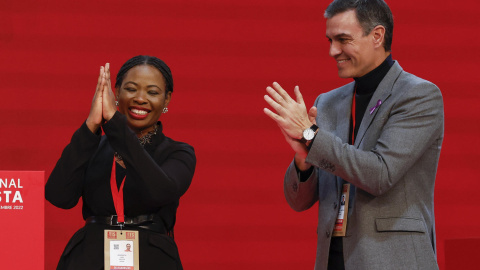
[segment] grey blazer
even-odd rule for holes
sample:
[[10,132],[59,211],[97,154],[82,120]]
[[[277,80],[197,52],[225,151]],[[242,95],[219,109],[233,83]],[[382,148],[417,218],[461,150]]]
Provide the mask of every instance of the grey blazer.
[[[292,208],[297,211],[302,211],[311,207],[315,202],[319,202],[319,212],[317,253],[315,270],[327,269],[330,241],[340,201],[342,182],[346,181],[355,187],[349,207],[347,232],[343,242],[345,269],[366,269],[370,270],[401,269],[438,269],[436,254],[434,208],[434,184],[443,136],[444,121],[442,96],[439,89],[433,84],[406,72],[395,62],[376,90],[365,113],[354,145],[348,144],[352,97],[354,88],[353,82],[317,97],[315,105],[318,109],[316,120],[319,130],[306,160],[316,168],[306,182],[300,182],[295,166],[292,162],[286,172],[284,184],[285,197]],[[381,105],[374,108],[378,103],[381,99]]]

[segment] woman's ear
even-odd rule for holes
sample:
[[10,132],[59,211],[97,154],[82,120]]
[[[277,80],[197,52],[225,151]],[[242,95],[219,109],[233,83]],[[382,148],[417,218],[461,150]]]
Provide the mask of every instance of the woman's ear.
[[120,89],[119,87],[115,87],[115,97],[117,101],[119,99]]
[[165,106],[166,108],[171,100],[172,92],[173,91],[168,91],[166,94],[165,101]]

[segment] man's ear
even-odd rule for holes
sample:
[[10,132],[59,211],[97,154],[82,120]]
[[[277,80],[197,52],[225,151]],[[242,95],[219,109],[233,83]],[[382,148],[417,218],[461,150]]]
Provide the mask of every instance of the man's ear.
[[383,47],[385,38],[385,34],[386,30],[384,26],[380,25],[378,25],[371,31],[375,48]]

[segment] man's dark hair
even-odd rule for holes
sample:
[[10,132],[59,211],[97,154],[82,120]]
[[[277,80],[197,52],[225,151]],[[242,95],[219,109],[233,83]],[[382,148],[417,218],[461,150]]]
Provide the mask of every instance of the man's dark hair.
[[393,36],[393,29],[394,25],[393,20],[393,16],[389,7],[383,0],[334,0],[327,8],[324,15],[325,18],[329,19],[338,14],[350,10],[355,10],[357,18],[364,31],[364,35],[368,35],[376,26],[381,25],[385,28],[385,39],[384,46],[386,51],[391,51],[392,40]]
[[166,84],[166,88],[165,95],[169,92],[173,92],[173,79],[170,68],[166,64],[166,63],[156,57],[152,56],[144,55],[139,55],[130,59],[124,63],[117,74],[115,88],[120,88],[124,78],[125,74],[132,68],[138,65],[150,65],[158,69],[162,74],[165,80]]

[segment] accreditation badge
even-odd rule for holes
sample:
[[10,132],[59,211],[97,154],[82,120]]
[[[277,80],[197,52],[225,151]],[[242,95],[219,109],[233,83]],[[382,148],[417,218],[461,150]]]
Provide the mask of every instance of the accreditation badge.
[[139,231],[111,230],[105,230],[104,237],[104,270],[139,270]]
[[345,236],[346,232],[347,224],[348,210],[349,198],[350,188],[350,184],[343,184],[342,193],[339,210],[332,236],[337,237],[341,236]]

